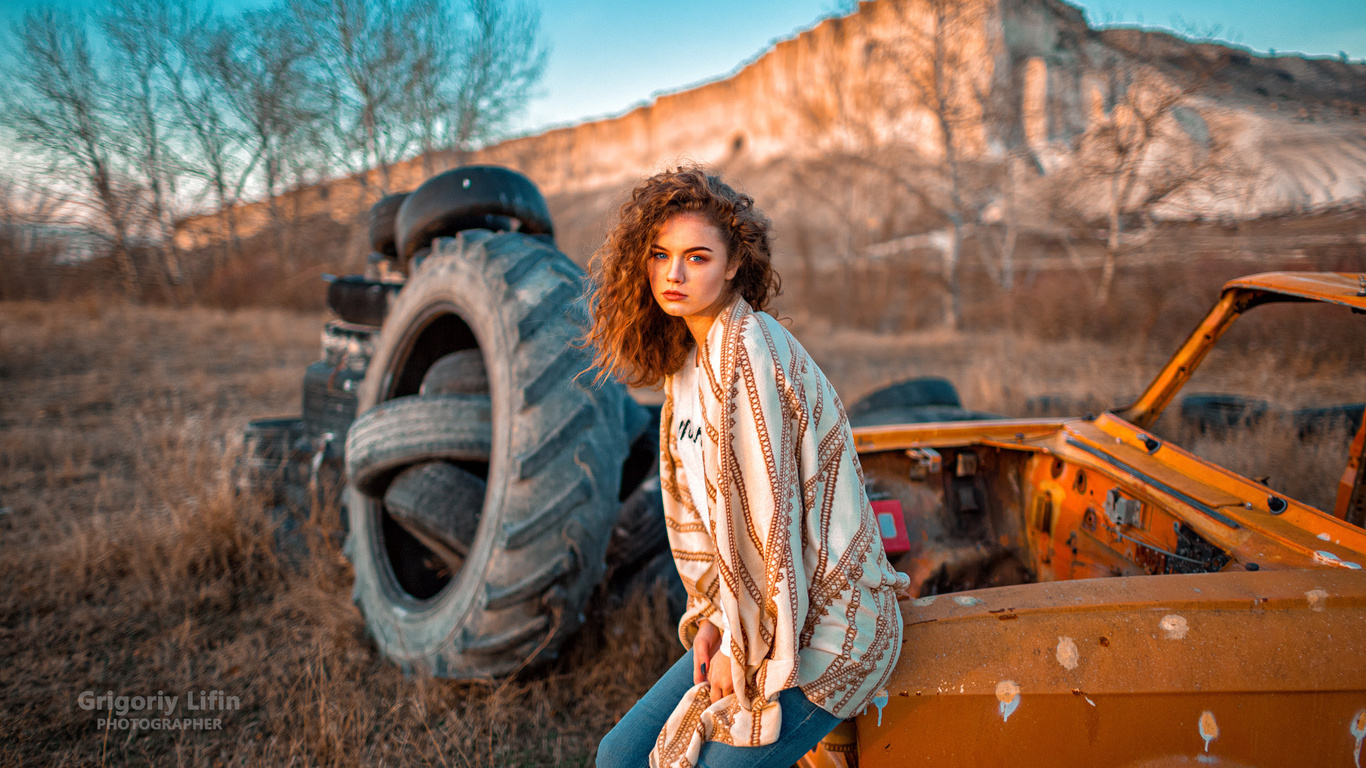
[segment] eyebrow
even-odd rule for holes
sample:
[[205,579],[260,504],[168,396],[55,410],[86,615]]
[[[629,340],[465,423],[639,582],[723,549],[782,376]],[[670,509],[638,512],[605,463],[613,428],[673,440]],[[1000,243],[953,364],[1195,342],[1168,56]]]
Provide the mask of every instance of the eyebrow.
[[[709,253],[714,253],[714,251],[708,247],[701,245],[697,245],[686,249],[682,252],[685,254],[702,251]],[[665,251],[665,249],[656,242],[651,244],[649,248],[653,251]]]

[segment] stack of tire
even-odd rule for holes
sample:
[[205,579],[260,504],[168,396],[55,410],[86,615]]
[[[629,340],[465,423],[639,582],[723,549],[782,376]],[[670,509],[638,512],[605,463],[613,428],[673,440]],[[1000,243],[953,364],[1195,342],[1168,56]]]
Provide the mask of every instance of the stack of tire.
[[587,325],[582,271],[554,247],[552,225],[544,200],[528,179],[507,169],[475,165],[434,176],[403,200],[395,215],[395,261],[409,276],[385,318],[357,396],[360,415],[348,429],[345,446],[349,529],[345,550],[355,569],[354,597],[381,652],[403,667],[449,678],[475,679],[504,674],[553,657],[584,620],[585,608],[609,567],[605,557],[611,545],[613,578],[624,580],[650,573],[678,578],[655,565],[661,553],[667,556],[657,478],[658,420],[613,380],[598,382],[587,351],[576,345]]
[[[343,451],[346,434],[357,413],[357,392],[366,373],[379,329],[403,283],[379,280],[363,275],[351,275],[338,278],[328,276],[327,304],[335,316],[325,324],[321,338],[322,357],[305,369],[302,388],[301,416],[252,420],[244,430],[243,487],[266,496],[273,519],[279,524],[281,543],[290,537],[300,518],[308,515],[316,504],[326,508],[338,499],[344,483]],[[370,233],[374,261],[395,257],[393,219],[406,194],[385,196],[371,208]]]

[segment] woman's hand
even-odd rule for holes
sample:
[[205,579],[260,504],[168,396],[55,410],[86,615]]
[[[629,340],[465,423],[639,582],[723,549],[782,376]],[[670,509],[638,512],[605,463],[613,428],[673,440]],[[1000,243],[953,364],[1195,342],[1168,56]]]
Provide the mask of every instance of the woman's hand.
[[731,671],[731,660],[725,649],[721,650],[713,656],[708,672],[708,678],[711,689],[712,700],[714,701],[734,693]]
[[710,663],[720,645],[721,633],[710,621],[703,619],[699,623],[699,628],[693,642],[694,678],[694,684],[698,684],[709,679]]

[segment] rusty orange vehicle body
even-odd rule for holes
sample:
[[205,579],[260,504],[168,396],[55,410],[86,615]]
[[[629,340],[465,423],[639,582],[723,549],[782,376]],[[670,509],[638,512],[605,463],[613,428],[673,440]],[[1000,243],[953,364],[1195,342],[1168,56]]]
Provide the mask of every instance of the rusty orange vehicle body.
[[804,764],[882,766],[1353,766],[1360,768],[1366,721],[1366,493],[1361,458],[1365,421],[1346,457],[1335,510],[1318,511],[1162,440],[1149,429],[1219,338],[1242,313],[1270,302],[1327,302],[1366,312],[1366,275],[1334,273],[1267,273],[1229,282],[1209,314],[1132,406],[1090,418],[970,421],[858,428],[854,433],[871,495],[900,502],[913,550],[893,562],[912,576],[912,594],[903,600],[904,644],[884,704],[837,730]]

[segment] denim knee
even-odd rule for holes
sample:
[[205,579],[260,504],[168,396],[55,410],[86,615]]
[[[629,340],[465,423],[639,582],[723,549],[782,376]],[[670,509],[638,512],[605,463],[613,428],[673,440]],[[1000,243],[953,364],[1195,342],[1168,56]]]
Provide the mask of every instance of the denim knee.
[[602,738],[599,744],[595,762],[596,768],[641,768],[641,765],[634,765],[629,762],[634,739],[630,738],[635,734],[625,733],[628,729],[619,724]]

